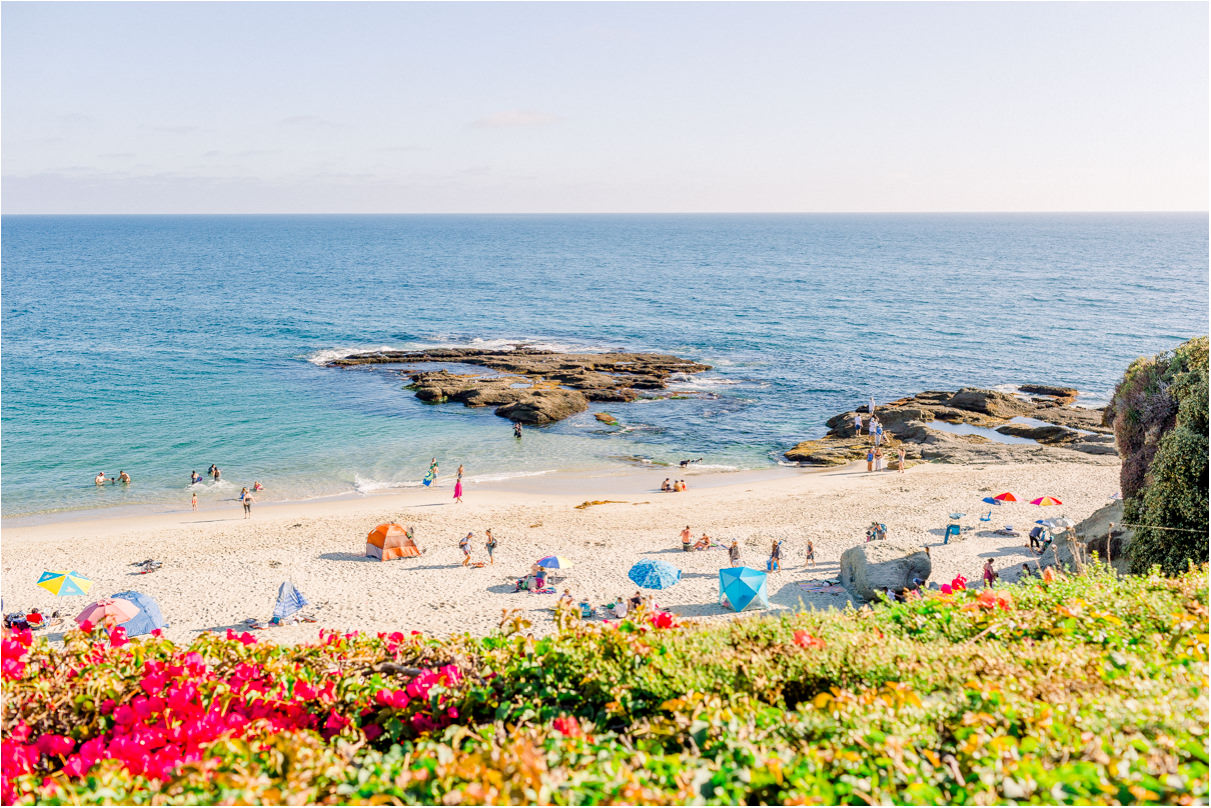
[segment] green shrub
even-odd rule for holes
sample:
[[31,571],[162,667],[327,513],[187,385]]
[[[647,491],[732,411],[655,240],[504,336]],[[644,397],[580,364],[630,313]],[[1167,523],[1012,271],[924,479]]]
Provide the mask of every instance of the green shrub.
[[1135,360],[1117,387],[1106,416],[1113,425],[1123,464],[1121,479],[1125,523],[1137,526],[1127,552],[1134,572],[1143,572],[1158,563],[1170,575],[1184,570],[1189,562],[1207,562],[1208,554],[1208,338],[1200,336],[1152,359]]

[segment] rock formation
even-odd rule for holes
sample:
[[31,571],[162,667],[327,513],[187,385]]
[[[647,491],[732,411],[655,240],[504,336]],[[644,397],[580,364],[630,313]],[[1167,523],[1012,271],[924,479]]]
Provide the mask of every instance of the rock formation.
[[858,545],[845,551],[840,558],[840,579],[842,584],[855,599],[865,602],[877,600],[877,593],[889,588],[898,593],[913,587],[914,578],[927,582],[932,570],[930,557],[921,545],[908,542],[892,540],[878,540]]
[[[956,392],[928,391],[875,407],[888,439],[883,448],[887,464],[895,460],[895,449],[902,445],[909,459],[959,463],[982,462],[1013,462],[1031,458],[1096,463],[1118,462],[1111,430],[1102,424],[1102,411],[1069,406],[1076,394],[1072,389],[1039,385],[1025,385],[1015,394],[966,387]],[[815,465],[838,465],[864,458],[871,443],[864,429],[869,417],[864,406],[830,418],[826,423],[829,430],[824,437],[802,442],[785,453],[787,459]],[[1027,439],[1031,443],[1001,443],[979,430],[993,430],[999,434]],[[856,414],[863,415],[864,431],[860,437],[854,434],[853,421]],[[973,434],[960,434],[964,427],[974,427]]]
[[347,356],[328,363],[334,368],[378,364],[410,365],[440,363],[484,366],[490,374],[457,374],[444,370],[407,372],[417,397],[428,403],[459,401],[470,407],[495,406],[498,416],[530,424],[548,424],[586,410],[590,401],[626,402],[654,395],[652,391],[664,390],[673,373],[695,373],[710,370],[710,366],[664,354],[634,353],[562,353],[518,346],[515,350],[486,350],[463,348],[434,349],[419,351],[375,351]]

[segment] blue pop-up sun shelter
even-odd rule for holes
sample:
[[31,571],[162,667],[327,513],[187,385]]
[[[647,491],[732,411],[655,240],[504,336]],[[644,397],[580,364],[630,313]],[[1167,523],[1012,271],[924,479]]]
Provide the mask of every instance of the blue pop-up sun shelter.
[[116,593],[111,597],[127,600],[139,608],[139,613],[121,625],[125,629],[127,637],[133,637],[149,633],[155,629],[167,627],[167,623],[163,619],[159,606],[154,599],[147,595],[136,591],[126,591]]
[[628,573],[629,579],[642,588],[662,590],[671,587],[681,579],[682,572],[667,562],[650,559],[644,559],[634,565]]
[[728,606],[735,611],[742,611],[746,609],[769,608],[767,588],[767,576],[765,572],[745,567],[720,568],[719,575],[719,604]]

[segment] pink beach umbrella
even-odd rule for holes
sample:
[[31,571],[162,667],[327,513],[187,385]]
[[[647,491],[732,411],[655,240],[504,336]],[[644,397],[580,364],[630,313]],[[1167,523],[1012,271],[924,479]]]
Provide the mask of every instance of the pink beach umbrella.
[[82,624],[87,622],[93,625],[106,624],[111,620],[116,624],[126,622],[139,614],[139,609],[133,602],[120,598],[113,599],[102,599],[88,606],[75,618],[77,623]]
[[1046,496],[1031,500],[1031,504],[1038,506],[1062,505],[1063,503],[1057,498]]

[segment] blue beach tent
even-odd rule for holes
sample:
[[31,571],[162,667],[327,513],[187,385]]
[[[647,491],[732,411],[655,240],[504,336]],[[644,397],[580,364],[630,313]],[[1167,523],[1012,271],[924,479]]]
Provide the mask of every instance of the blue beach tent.
[[739,612],[748,609],[762,609],[770,607],[767,590],[767,576],[765,572],[745,567],[731,567],[719,569],[719,603]]
[[662,590],[674,586],[681,578],[682,572],[665,561],[646,559],[635,564],[628,572],[628,578],[642,588]]
[[164,620],[157,602],[148,595],[135,591],[116,592],[112,597],[126,600],[138,607],[139,611],[133,618],[119,625],[125,629],[127,637],[133,637],[148,634],[153,630],[163,628],[168,625]]

